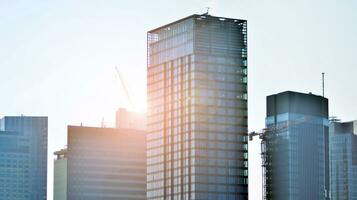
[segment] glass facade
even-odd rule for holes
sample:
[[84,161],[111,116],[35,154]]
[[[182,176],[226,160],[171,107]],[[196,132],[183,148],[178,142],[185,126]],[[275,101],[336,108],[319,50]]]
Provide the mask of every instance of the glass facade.
[[265,136],[265,154],[264,195],[264,199],[285,200],[318,199],[328,199],[329,183],[329,172],[328,165],[329,161],[328,152],[328,100],[320,96],[291,92],[286,92],[267,97],[267,115],[266,122],[267,132]]
[[146,144],[145,135],[145,131],[141,131],[130,129],[99,128],[75,126],[68,126],[68,133],[67,171],[67,200],[146,200],[146,155],[145,148]]
[[67,200],[67,149],[63,149],[59,151],[57,151],[53,154],[56,155],[56,159],[54,161],[54,169],[53,196],[53,200]]
[[47,131],[48,121],[47,117],[28,117],[23,116],[19,117],[5,117],[1,119],[0,140],[0,200],[45,200],[47,196]]
[[330,166],[331,172],[330,176],[331,190],[331,200],[350,200],[357,199],[357,121],[352,122],[347,122],[343,123],[337,122],[332,122],[330,125]]
[[248,199],[248,166],[247,121],[247,22],[242,20],[223,18],[206,15],[193,15],[183,19],[148,32],[148,96],[147,171],[147,199]]

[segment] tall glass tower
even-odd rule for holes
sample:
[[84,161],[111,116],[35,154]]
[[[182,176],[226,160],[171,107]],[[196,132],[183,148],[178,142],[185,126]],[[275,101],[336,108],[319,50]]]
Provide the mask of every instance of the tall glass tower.
[[330,125],[330,164],[331,174],[330,178],[331,188],[331,200],[353,199],[357,199],[357,121],[353,121],[351,122],[332,122]]
[[21,116],[19,117],[5,117],[0,120],[0,200],[47,200],[47,139],[48,117],[35,117]]
[[147,152],[147,199],[207,199],[248,199],[247,94],[247,21],[243,20],[217,17],[204,14],[202,15],[193,15],[150,31],[148,33],[148,117]]
[[328,114],[328,99],[311,94],[307,94],[292,92],[285,92],[267,97],[267,111],[266,126],[268,131],[265,136],[265,142],[266,146],[265,153],[265,185],[265,199],[284,200],[319,199],[328,199],[329,187],[329,176],[328,135],[329,131]]

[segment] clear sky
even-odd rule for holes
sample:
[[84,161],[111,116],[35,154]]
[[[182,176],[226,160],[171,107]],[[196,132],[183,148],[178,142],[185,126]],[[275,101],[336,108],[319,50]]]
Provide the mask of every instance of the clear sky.
[[[357,1],[351,0],[177,0],[138,1],[108,0],[44,1],[34,0],[30,1],[22,0],[14,1],[0,0],[0,115],[49,115],[49,158],[48,199],[52,199],[53,152],[66,145],[67,124],[77,125],[100,126],[103,116],[107,126],[114,126],[114,113],[119,106],[127,107],[129,105],[114,69],[115,65],[119,68],[124,78],[137,110],[142,111],[146,109],[146,31],[194,13],[202,14],[208,5],[212,15],[248,20],[249,118],[249,130],[258,130],[264,127],[265,107],[265,97],[271,94],[291,90],[321,94],[321,72],[326,72],[326,95],[330,100],[330,114],[345,120],[357,119],[357,49],[357,11]],[[261,199],[261,188],[260,147],[257,139],[249,145],[249,184],[250,199],[256,200]]]

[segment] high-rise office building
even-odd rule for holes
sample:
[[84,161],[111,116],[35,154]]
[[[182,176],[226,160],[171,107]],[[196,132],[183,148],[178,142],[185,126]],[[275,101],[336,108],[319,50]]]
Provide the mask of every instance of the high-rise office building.
[[56,200],[67,200],[67,149],[62,149],[60,150],[55,152],[54,154],[56,157],[54,161],[54,170],[53,199]]
[[47,200],[47,143],[48,121],[47,117],[12,116],[10,117],[7,116],[0,120],[0,192],[0,200]]
[[142,200],[146,200],[146,154],[145,150],[146,142],[145,131],[129,129],[109,128],[100,128],[76,126],[68,126],[67,172],[67,200],[74,200]]
[[204,14],[190,16],[152,30],[148,32],[148,123],[147,146],[147,199],[216,199],[248,199],[247,104],[247,20],[216,17]]
[[331,200],[348,200],[357,199],[357,121],[353,121],[351,122],[332,122],[330,125],[330,169],[331,171],[330,176]]
[[266,159],[264,165],[265,175],[265,195],[265,199],[284,200],[319,199],[328,199],[329,185],[329,167],[328,144],[329,125],[328,118],[328,99],[321,96],[292,92],[288,91],[267,97],[267,111],[266,126],[268,131],[265,137],[266,141],[265,153]]

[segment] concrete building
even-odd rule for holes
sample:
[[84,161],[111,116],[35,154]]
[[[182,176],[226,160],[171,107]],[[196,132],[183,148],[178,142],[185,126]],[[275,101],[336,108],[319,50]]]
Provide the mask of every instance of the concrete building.
[[48,117],[42,117],[17,116],[10,117],[6,116],[0,120],[0,200],[47,200],[47,145]]
[[248,166],[247,121],[247,21],[243,20],[211,16],[207,14],[201,15],[192,15],[174,22],[149,31],[147,40],[148,46],[148,127],[147,144],[147,195],[148,199],[237,199],[248,199]]
[[357,121],[340,123],[342,122],[332,122],[330,125],[330,172],[331,200],[341,200],[346,199],[350,200],[357,199]]
[[119,128],[133,129],[140,130],[145,130],[146,132],[146,113],[132,112],[131,112],[124,108],[119,108],[117,112],[116,113],[116,127]]
[[142,200],[146,199],[146,173],[145,132],[131,129],[101,128],[74,126],[68,126],[67,174],[67,200],[74,200]]
[[311,94],[306,94],[289,91],[273,95],[267,97],[267,109],[266,126],[269,131],[266,134],[266,150],[264,155],[266,155],[266,160],[263,164],[265,172],[265,199],[284,200],[319,199],[328,199],[329,187],[329,167],[328,144],[329,125],[328,118],[328,99]]
[[56,157],[54,161],[54,182],[53,186],[54,194],[53,192],[54,198],[54,200],[67,200],[67,149],[62,149],[60,150],[55,152],[54,154]]

